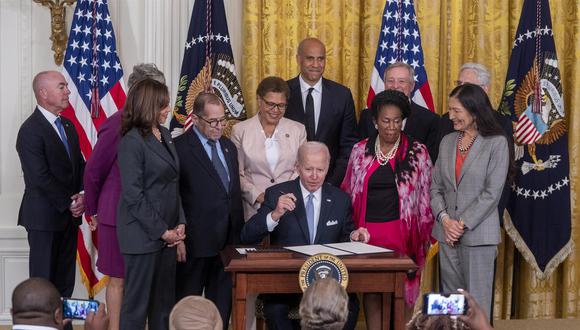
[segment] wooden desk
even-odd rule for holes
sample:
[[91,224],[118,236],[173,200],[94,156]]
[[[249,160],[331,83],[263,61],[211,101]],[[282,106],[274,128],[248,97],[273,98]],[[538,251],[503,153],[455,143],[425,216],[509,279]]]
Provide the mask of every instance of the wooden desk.
[[[292,258],[254,259],[247,259],[245,255],[239,254],[234,247],[229,246],[221,252],[222,260],[227,271],[232,273],[233,285],[233,310],[232,317],[233,329],[242,330],[246,324],[245,315],[247,294],[276,293],[301,293],[298,280],[298,272],[301,266],[308,257],[298,253],[292,253]],[[407,271],[418,269],[411,259],[406,256],[390,253],[340,257],[349,271],[349,282],[347,291],[356,293],[373,292],[382,293],[384,310],[382,324],[382,329],[389,329],[391,304],[394,299],[394,325],[396,330],[403,330],[405,326],[404,311],[404,281]]]

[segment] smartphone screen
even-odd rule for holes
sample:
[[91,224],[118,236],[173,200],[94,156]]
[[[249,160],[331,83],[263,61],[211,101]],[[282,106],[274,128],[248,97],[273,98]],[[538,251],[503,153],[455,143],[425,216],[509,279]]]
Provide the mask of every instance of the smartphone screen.
[[467,302],[463,294],[447,294],[431,293],[424,296],[423,314],[428,315],[459,315],[467,313]]
[[78,319],[85,320],[90,311],[97,312],[99,304],[98,300],[73,299],[74,298],[63,298],[63,315],[65,319]]

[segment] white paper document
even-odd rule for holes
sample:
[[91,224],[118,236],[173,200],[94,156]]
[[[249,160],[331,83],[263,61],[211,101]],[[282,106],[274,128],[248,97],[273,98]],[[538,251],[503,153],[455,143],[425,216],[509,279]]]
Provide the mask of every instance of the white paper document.
[[393,250],[388,249],[363,243],[359,242],[344,242],[342,243],[325,244],[325,246],[330,247],[341,250],[351,252],[354,254],[363,254],[380,253],[384,253],[393,252]]
[[304,254],[311,256],[321,253],[328,253],[337,256],[350,255],[354,254],[347,251],[337,249],[323,245],[304,245],[300,246],[295,246],[283,247],[286,249]]

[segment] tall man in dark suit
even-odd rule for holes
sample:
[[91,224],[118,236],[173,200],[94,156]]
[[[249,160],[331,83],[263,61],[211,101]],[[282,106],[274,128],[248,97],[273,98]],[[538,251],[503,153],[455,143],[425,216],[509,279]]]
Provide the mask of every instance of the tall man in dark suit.
[[29,264],[29,277],[40,277],[50,280],[57,288],[61,296],[70,297],[73,292],[75,281],[75,266],[77,231],[81,221],[80,217],[84,211],[84,197],[82,191],[82,181],[85,162],[81,154],[78,137],[72,122],[58,115],[70,104],[68,98],[70,93],[67,83],[63,75],[55,71],[45,71],[37,74],[33,81],[33,88],[37,102],[36,109],[22,125],[18,133],[16,147],[24,174],[25,190],[19,214],[18,224],[26,228],[30,247]]
[[[241,235],[242,242],[248,244],[258,244],[268,233],[272,245],[290,246],[314,244],[327,244],[352,240],[368,242],[370,236],[366,228],[360,228],[354,231],[354,224],[351,217],[351,203],[348,195],[332,185],[324,183],[330,160],[330,154],[327,147],[319,142],[307,142],[300,147],[298,152],[297,169],[300,176],[296,179],[275,185],[267,189],[265,193],[265,200],[256,214],[244,225]],[[264,312],[269,329],[290,329],[294,327],[287,317],[290,305],[299,303],[300,295],[263,295],[264,303]],[[358,303],[355,295],[351,295],[349,306],[349,316],[345,329],[354,329],[358,312]]]
[[[415,87],[414,72],[413,67],[403,62],[395,62],[387,67],[384,78],[386,90],[391,89],[397,90],[402,92],[409,97],[411,104],[411,111],[410,115],[403,123],[403,131],[420,142],[426,145],[433,164],[436,162],[440,139],[438,130],[439,126],[440,117],[436,114],[412,101],[411,95]],[[371,135],[376,134],[377,130],[372,120],[371,112],[367,109],[361,111],[359,122],[359,133],[363,139]]]
[[352,146],[359,140],[356,130],[356,122],[354,102],[350,89],[338,83],[322,77],[325,68],[326,52],[325,45],[319,40],[315,38],[306,38],[298,46],[296,58],[300,68],[300,75],[288,81],[291,92],[285,117],[303,123],[306,128],[308,141],[319,141],[324,143],[328,146],[331,155],[330,166],[326,180],[336,186],[340,185],[344,176]]
[[193,128],[174,140],[181,166],[180,179],[180,188],[183,207],[187,221],[185,246],[186,254],[186,263],[178,264],[177,273],[176,294],[178,299],[190,295],[201,295],[204,291],[206,297],[214,302],[219,310],[226,330],[228,325],[232,306],[232,282],[230,274],[225,272],[218,252],[227,245],[238,243],[241,229],[244,223],[239,175],[239,169],[236,147],[230,140],[222,135],[226,120],[224,106],[217,95],[209,93],[200,93],[193,104]]
[[[489,70],[484,65],[477,63],[466,63],[461,66],[458,79],[456,85],[462,85],[466,83],[470,83],[478,85],[483,88],[486,93],[489,93],[490,81],[491,76]],[[494,118],[496,119],[504,131],[508,142],[508,147],[510,151],[510,154],[513,154],[514,146],[513,127],[511,119],[497,111],[493,111]],[[498,207],[499,216],[500,220],[500,224],[503,224],[503,219],[504,211],[507,206],[509,200],[511,184],[507,183],[504,186]],[[447,112],[442,117],[440,123],[440,137],[441,139],[446,135],[454,131],[452,122],[449,118],[449,113]]]

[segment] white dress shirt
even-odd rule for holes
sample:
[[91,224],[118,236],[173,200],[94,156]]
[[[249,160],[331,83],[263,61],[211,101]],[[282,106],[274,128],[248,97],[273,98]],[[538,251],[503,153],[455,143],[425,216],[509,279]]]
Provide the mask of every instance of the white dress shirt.
[[305,111],[306,101],[309,89],[312,87],[315,89],[312,92],[313,101],[314,105],[315,133],[316,133],[319,121],[320,114],[321,110],[322,90],[322,78],[318,80],[316,84],[312,86],[303,80],[302,76],[299,74],[299,80],[303,104],[304,108],[303,110]]
[[270,169],[273,174],[278,163],[280,155],[279,150],[279,145],[277,135],[277,130],[275,129],[271,137],[267,137],[264,131],[262,129],[262,133],[264,133],[265,138],[264,145],[266,158]]
[[[321,196],[322,186],[313,192],[314,198],[313,196],[314,214],[314,230],[313,237],[316,237],[316,233],[318,225],[320,213],[321,203]],[[273,231],[279,223],[280,219],[278,221],[274,221],[271,216],[272,212],[269,212],[266,218],[267,227],[269,232]],[[303,205],[305,206],[307,202],[308,196],[310,193],[302,184],[300,180],[300,185],[301,191],[303,198]],[[304,221],[306,221],[306,214],[304,214]]]
[[18,325],[13,325],[12,330],[57,330],[57,328],[44,326],[27,325],[23,324],[16,324]]
[[[55,123],[56,119],[60,116],[57,116],[47,110],[39,105],[37,105],[37,107],[40,111],[42,114],[51,125],[59,137],[60,137],[60,133]],[[64,124],[63,127],[64,129]]]

